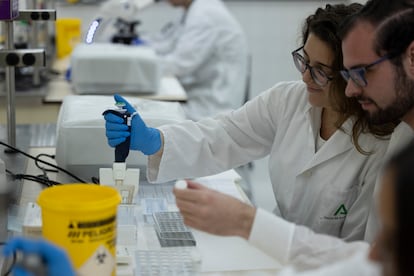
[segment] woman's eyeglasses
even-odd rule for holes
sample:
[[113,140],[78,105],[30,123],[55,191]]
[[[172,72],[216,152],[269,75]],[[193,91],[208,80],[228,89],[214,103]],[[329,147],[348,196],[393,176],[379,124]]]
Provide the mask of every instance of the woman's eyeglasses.
[[309,70],[311,77],[316,84],[322,87],[327,85],[329,81],[331,81],[333,78],[320,68],[311,66],[306,60],[304,56],[303,56],[298,52],[302,50],[304,46],[301,46],[301,47],[293,51],[292,54],[293,60],[296,67],[300,73],[304,74],[307,69],[309,69]]

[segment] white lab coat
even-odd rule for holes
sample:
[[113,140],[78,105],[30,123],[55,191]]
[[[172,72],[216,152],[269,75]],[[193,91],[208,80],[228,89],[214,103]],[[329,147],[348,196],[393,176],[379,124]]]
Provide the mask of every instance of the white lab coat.
[[313,269],[348,258],[360,252],[369,248],[369,244],[363,241],[346,242],[336,237],[328,235],[315,233],[307,227],[296,225],[258,207],[248,242],[268,255],[275,259],[284,266],[289,265],[294,267],[299,270],[304,270]]
[[343,259],[337,262],[330,263],[326,263],[321,267],[313,270],[298,272],[293,268],[289,267],[284,269],[276,274],[279,276],[351,276],[382,276],[382,270],[380,264],[372,262],[368,258],[368,248],[367,248],[348,258]]
[[188,102],[182,105],[189,119],[196,120],[240,107],[243,103],[246,85],[248,54],[248,49],[245,35],[239,24],[229,12],[221,0],[194,0],[188,10],[180,21],[165,27],[161,33],[154,36],[146,38],[162,59],[165,74],[173,74],[178,78],[188,95]]
[[[368,242],[344,242],[343,240],[330,236],[316,233],[305,227],[296,225],[278,217],[266,211],[259,208],[256,213],[249,239],[249,243],[276,259],[281,263],[286,265],[289,264],[300,270],[315,268],[341,260],[345,259],[369,248]],[[402,121],[395,129],[391,137],[386,153],[383,160],[387,160],[400,149],[409,143],[414,137],[414,131],[410,126]],[[366,231],[371,230],[369,242],[373,241],[378,232],[378,228],[376,207],[373,203],[369,216],[372,224],[375,218],[375,225],[367,226]],[[375,199],[378,199],[378,192],[381,181],[380,173],[378,173],[377,181],[375,187]],[[355,267],[355,274],[359,268]]]
[[[389,146],[386,153],[386,159],[388,159],[394,154],[407,145],[414,139],[414,131],[409,125],[404,122],[401,122],[394,131],[393,135],[391,137]],[[365,240],[369,242],[373,242],[378,232],[379,228],[378,216],[376,210],[377,205],[375,199],[371,206],[371,211],[368,218],[365,236]],[[380,175],[378,175],[377,182],[374,191],[375,198],[377,200],[380,186]]]
[[306,87],[302,81],[280,83],[250,101],[241,108],[228,114],[203,120],[197,123],[188,121],[175,125],[160,126],[165,138],[164,151],[159,168],[153,167],[150,156],[148,180],[161,182],[177,178],[194,177],[213,174],[239,166],[253,160],[269,155],[269,171],[278,208],[274,212],[289,221],[307,226],[317,232],[329,234],[349,240],[363,239],[364,232],[377,172],[387,145],[387,141],[377,139],[369,134],[362,134],[359,141],[364,150],[372,151],[372,155],[363,155],[355,149],[348,134],[352,127],[351,118],[342,125],[343,131],[338,130],[315,154],[316,137],[319,133],[322,109],[313,107],[308,103]]

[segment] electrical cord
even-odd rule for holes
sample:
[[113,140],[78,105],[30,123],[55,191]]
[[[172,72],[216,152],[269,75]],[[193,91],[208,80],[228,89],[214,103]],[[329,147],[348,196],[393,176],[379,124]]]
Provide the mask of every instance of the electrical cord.
[[13,178],[15,180],[27,180],[39,183],[48,187],[50,187],[56,185],[60,185],[61,183],[51,180],[46,176],[48,175],[41,175],[37,176],[24,174],[15,174],[10,171],[7,169],[6,168],[6,172],[10,174]]
[[[35,177],[35,179],[23,178],[25,179],[35,181],[45,185],[49,187],[49,186],[58,185],[62,183],[50,180],[47,173],[49,172],[58,173],[58,170],[50,169],[47,168],[40,165],[39,163],[40,157],[42,157],[44,156],[54,160],[55,159],[55,155],[45,154],[46,153],[42,153],[40,154],[39,154],[35,157],[36,159],[35,163],[36,167],[42,171],[42,174]],[[18,178],[21,175],[17,175]],[[44,179],[44,183],[43,181]]]
[[55,155],[51,155],[43,153],[36,155],[35,165],[46,175],[46,172],[49,172],[58,173],[58,170],[48,169],[44,167],[42,167],[39,163],[40,157],[45,156],[49,158],[54,160],[55,159]]
[[70,176],[76,180],[82,183],[87,183],[87,182],[68,171],[60,167],[48,162],[44,161],[22,151],[1,141],[0,140],[0,144],[15,151],[20,153],[25,156],[39,162],[49,166],[63,172]]
[[92,183],[97,184],[98,184],[99,186],[100,182],[99,178],[94,176],[94,177],[91,178],[92,182]]

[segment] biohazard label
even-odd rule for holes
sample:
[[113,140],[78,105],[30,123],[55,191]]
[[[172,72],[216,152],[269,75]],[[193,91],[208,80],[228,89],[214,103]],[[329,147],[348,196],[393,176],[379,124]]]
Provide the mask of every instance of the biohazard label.
[[[116,216],[112,216],[105,219],[93,221],[71,221],[67,228],[67,238],[73,243],[88,243],[92,242],[113,241],[116,231]],[[110,248],[115,244],[107,244]]]
[[105,246],[100,246],[91,256],[90,258],[86,260],[82,266],[78,270],[78,275],[83,276],[97,275],[102,276],[110,276],[113,274],[115,267],[115,258],[109,251]]
[[106,219],[96,221],[82,222],[78,222],[77,224],[77,228],[81,229],[88,228],[92,228],[99,227],[114,223],[116,219],[116,216],[113,216]]

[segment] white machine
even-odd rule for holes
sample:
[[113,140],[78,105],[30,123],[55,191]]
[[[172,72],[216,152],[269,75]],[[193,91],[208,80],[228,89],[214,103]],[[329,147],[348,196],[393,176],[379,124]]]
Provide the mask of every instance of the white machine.
[[[104,120],[102,114],[107,109],[113,107],[114,101],[113,96],[103,96],[74,95],[65,97],[61,107],[58,119],[57,126],[56,160],[58,165],[66,169],[87,181],[99,175],[99,168],[112,168],[114,161],[114,149],[109,146],[105,134]],[[137,110],[148,126],[155,127],[169,123],[173,123],[185,120],[185,115],[179,103],[175,102],[165,102],[155,101],[125,97]],[[141,168],[141,178],[146,176],[144,175],[147,163],[147,157],[138,151],[134,151],[129,154],[125,164],[129,168]],[[58,179],[61,181],[71,181],[67,179]]]
[[76,46],[72,53],[71,60],[71,75],[72,83],[76,93],[81,94],[112,94],[115,92],[138,93],[153,93],[159,91],[161,76],[161,64],[154,50],[149,47],[109,43],[94,43],[92,44],[80,44]]

